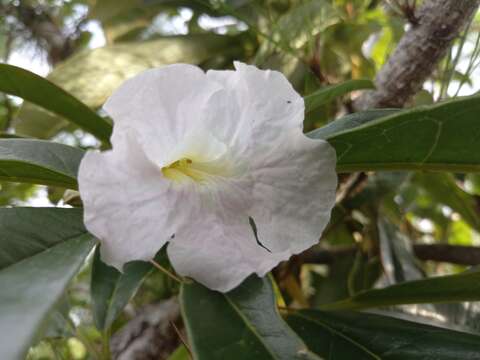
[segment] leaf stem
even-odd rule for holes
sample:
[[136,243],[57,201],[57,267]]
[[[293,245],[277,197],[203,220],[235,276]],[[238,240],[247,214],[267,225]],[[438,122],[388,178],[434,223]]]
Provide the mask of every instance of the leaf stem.
[[103,358],[101,353],[100,353],[92,342],[84,332],[81,328],[77,327],[75,329],[75,337],[79,339],[83,344],[91,356],[95,359],[102,360]]
[[169,277],[176,281],[180,283],[185,283],[185,280],[176,275],[164,267],[159,264],[154,260],[153,259],[149,261],[153,266],[162,272]]
[[104,359],[106,360],[111,359],[110,342],[110,329],[108,329],[104,331],[102,335],[102,354]]
[[185,338],[184,338],[179,330],[173,321],[170,321],[170,323],[176,333],[179,338],[180,342],[183,344],[189,355],[189,359],[193,359],[193,355],[191,350]]

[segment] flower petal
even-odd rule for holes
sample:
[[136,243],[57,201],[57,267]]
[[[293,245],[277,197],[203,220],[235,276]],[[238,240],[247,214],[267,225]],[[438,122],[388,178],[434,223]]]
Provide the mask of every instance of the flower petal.
[[[224,292],[233,289],[252,273],[263,276],[280,262],[307,249],[317,243],[330,217],[330,211],[334,204],[336,183],[335,162],[335,152],[327,142],[307,139],[298,129],[285,132],[268,153],[258,154],[251,164],[250,175],[242,178],[231,180],[221,186],[218,184],[210,190],[215,201],[204,209],[210,208],[199,218],[193,219],[188,226],[178,231],[175,239],[171,241],[167,249],[171,261],[176,271],[182,275],[191,277],[212,289]],[[256,238],[248,217],[254,218],[258,239]]]
[[309,139],[297,130],[293,130],[280,137],[265,153],[266,149],[258,148],[262,153],[254,156],[251,166],[251,173],[254,185],[253,194],[253,207],[250,216],[255,220],[260,241],[273,252],[281,252],[286,251],[291,254],[295,254],[305,250],[318,242],[322,232],[330,218],[330,213],[335,201],[335,196],[337,181],[337,176],[335,171],[336,157],[335,151],[326,141]]
[[175,239],[170,242],[167,249],[169,258],[173,266],[178,273],[192,278],[211,289],[219,291],[226,292],[236,287],[246,278],[253,273],[263,276],[281,261],[289,258],[284,254],[272,254],[257,244],[247,217],[242,222],[237,215],[237,221],[225,225],[219,217],[211,217],[207,221],[204,217],[201,221],[193,221],[190,226],[179,231]]
[[175,151],[176,146],[182,143],[185,136],[196,127],[203,124],[202,117],[208,112],[207,105],[209,98],[216,92],[221,89],[220,85],[207,79],[204,71],[195,66],[184,64],[175,64],[159,68],[148,70],[128,80],[117,89],[105,104],[104,108],[114,121],[114,130],[112,138],[112,143],[115,148],[118,132],[128,131],[135,136],[149,158],[159,166],[164,166],[171,162],[169,154]]
[[170,238],[178,227],[185,226],[194,211],[198,213],[196,192],[184,186],[180,190],[162,176],[159,168],[148,160],[139,144],[128,135],[118,139],[117,145],[113,150],[100,153],[89,151],[82,160],[79,171],[79,187],[84,205],[84,220],[88,230],[102,241],[101,253],[103,261],[121,270],[126,262],[134,260],[151,260],[157,252]]
[[128,260],[150,260],[164,243],[169,241],[168,252],[173,266],[180,275],[189,276],[213,289],[224,291],[232,289],[253,273],[263,276],[280,262],[316,243],[328,221],[335,197],[336,180],[334,151],[325,141],[309,139],[302,134],[304,103],[283,75],[274,71],[262,71],[252,66],[235,63],[236,71],[210,71],[206,74],[196,67],[181,64],[148,71],[126,82],[108,101],[105,108],[114,119],[113,150],[105,153],[87,153],[80,167],[79,184],[85,207],[85,221],[88,229],[102,241],[102,255],[105,261],[119,268]]
[[244,152],[248,146],[257,146],[274,141],[288,129],[302,129],[304,116],[304,100],[293,88],[284,75],[279,72],[270,70],[265,71],[239,62],[235,62],[236,71],[207,71],[207,78],[220,84],[224,87],[224,91],[215,93],[209,100],[209,116],[206,120],[208,128],[212,130],[220,140],[236,148],[238,152]]

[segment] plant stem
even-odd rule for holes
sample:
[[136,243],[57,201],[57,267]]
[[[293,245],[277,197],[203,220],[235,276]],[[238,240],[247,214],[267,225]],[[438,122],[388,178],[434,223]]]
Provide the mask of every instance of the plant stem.
[[110,329],[108,329],[104,331],[102,335],[102,355],[105,360],[109,360],[111,359],[110,342]]
[[169,277],[176,281],[180,283],[185,283],[185,280],[179,277],[159,264],[153,260],[150,260],[153,266],[162,272]]

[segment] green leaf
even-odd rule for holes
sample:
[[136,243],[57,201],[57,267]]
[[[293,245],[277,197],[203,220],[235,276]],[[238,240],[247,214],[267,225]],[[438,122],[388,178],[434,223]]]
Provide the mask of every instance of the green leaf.
[[[120,86],[125,80],[147,69],[173,63],[181,63],[199,64],[220,53],[232,52],[232,56],[243,49],[239,44],[240,37],[224,36],[212,34],[198,34],[196,35],[174,36],[139,42],[122,43],[80,52],[57,66],[48,76],[49,80],[68,91],[90,107],[95,109],[101,107],[114,90]],[[16,132],[38,138],[50,138],[68,125],[62,118],[56,117],[30,104],[25,104],[21,109],[18,115],[18,120],[14,123]]]
[[138,5],[139,1],[135,0],[125,0],[120,3],[114,0],[99,0],[94,3],[91,7],[89,11],[89,18],[95,19],[103,22],[112,18],[123,12],[128,12],[133,8]]
[[[307,45],[308,41],[325,31],[329,27],[341,21],[341,15],[337,8],[328,1],[324,0],[303,0],[279,18],[277,22],[273,24],[273,28],[269,32],[273,33],[275,39],[283,45],[284,51],[287,46],[293,49],[298,49]],[[272,45],[268,42],[264,42],[264,46]],[[299,52],[291,54],[298,56]],[[258,6],[253,9],[257,10]]]
[[4,138],[15,139],[24,138],[26,137],[17,134],[13,134],[2,132],[0,132],[0,139]]
[[140,286],[143,279],[153,268],[150,263],[139,261],[131,262],[125,265],[122,273],[112,267],[105,264],[100,258],[99,248],[96,249],[92,267],[91,292],[93,306],[92,307],[94,319],[97,328],[101,330],[106,330],[110,328],[113,322]]
[[321,304],[329,303],[343,299],[349,296],[348,281],[350,277],[355,259],[355,255],[341,257],[329,265],[329,271],[325,274],[320,274],[312,270],[309,275],[311,278],[309,286],[316,291],[310,297],[309,302],[314,308],[323,305]]
[[99,138],[100,140],[108,142],[111,133],[112,127],[106,120],[99,116],[86,105],[71,95],[48,80],[26,70],[21,68],[6,64],[0,64],[0,91],[20,97],[69,120],[81,128]]
[[480,270],[474,270],[455,275],[442,276],[419,280],[401,283],[380,289],[376,289],[360,292],[352,297],[341,301],[323,305],[321,308],[325,310],[350,310],[406,304],[439,303],[469,301],[476,301],[480,300]]
[[261,279],[254,275],[250,277],[241,285],[232,291],[225,294],[210,290],[196,283],[182,285],[180,296],[183,316],[192,349],[195,359],[220,360],[227,359],[231,360],[242,359],[256,360],[281,359],[289,360],[300,359],[320,359],[308,350],[305,345],[284,322],[277,311],[272,285],[269,279]]
[[12,208],[0,208],[0,270],[40,253],[68,239],[77,238],[88,233],[83,224],[83,209],[52,208],[44,208],[14,207]]
[[24,202],[31,198],[31,197],[35,195],[36,187],[35,185],[26,183],[4,182],[0,182],[0,206],[18,205],[19,202]]
[[0,354],[2,359],[23,359],[29,347],[43,330],[47,329],[50,312],[61,297],[69,281],[75,274],[94,245],[93,237],[83,229],[81,212],[73,209],[37,208],[38,209],[6,208],[0,210],[0,252],[2,256],[2,267],[0,271],[0,328],[2,335],[0,339]]
[[336,98],[356,90],[367,89],[373,89],[374,85],[372,81],[364,79],[357,80],[351,80],[338,84],[324,87],[305,97],[305,109],[306,113],[312,112],[319,107],[326,104],[330,102]]
[[478,139],[480,135],[478,128],[478,115],[480,111],[480,96],[473,96],[453,100],[434,105],[417,108],[374,120],[360,126],[328,135],[326,138],[335,149],[337,153],[337,172],[381,170],[431,170],[461,172],[475,172],[480,171],[480,153],[478,149]]
[[188,351],[184,345],[181,345],[169,356],[167,360],[190,360],[191,358],[188,352]]
[[331,360],[353,359],[358,360],[395,360],[399,359],[420,360],[438,360],[477,359],[480,352],[480,336],[470,334],[374,314],[347,312],[343,313],[307,310],[288,315],[287,321],[314,352]]
[[377,224],[381,261],[386,277],[390,284],[400,283],[405,281],[422,279],[424,276],[418,261],[414,256],[410,240],[402,233],[397,229],[395,225],[385,220],[383,214],[380,214]]
[[182,6],[178,1],[152,0],[147,4],[142,1],[134,0],[124,0],[120,2],[113,0],[98,0],[90,7],[89,16],[90,19],[95,19],[101,22],[102,29],[109,44],[123,40],[125,37],[129,38],[133,34],[140,37],[143,31],[150,26],[152,21],[159,13],[162,9],[165,10],[169,3],[177,6],[174,7]]
[[79,164],[84,154],[83,150],[61,144],[47,141],[26,139],[0,139],[0,180],[41,184],[64,187],[74,189],[78,187],[76,178]]
[[374,109],[361,112],[349,114],[339,119],[335,120],[320,128],[314,130],[305,135],[309,137],[316,139],[327,139],[332,136],[342,131],[354,128],[376,119],[386,117],[400,111],[397,109]]
[[469,194],[463,190],[457,185],[456,180],[452,174],[430,174],[420,173],[415,175],[415,182],[421,186],[425,192],[431,195],[432,201],[446,205],[456,212],[458,212],[467,223],[473,228],[478,231],[480,231],[480,219],[478,215],[477,204],[474,198]]

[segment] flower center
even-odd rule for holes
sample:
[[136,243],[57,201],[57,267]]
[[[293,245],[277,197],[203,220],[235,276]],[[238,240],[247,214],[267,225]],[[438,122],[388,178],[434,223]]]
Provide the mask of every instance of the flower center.
[[216,138],[209,132],[202,129],[197,129],[180,142],[170,155],[166,163],[161,169],[162,175],[169,180],[180,183],[193,181],[202,185],[213,182],[218,182],[221,178],[225,179],[242,175],[245,171],[245,167],[233,159],[231,152],[228,146]]

